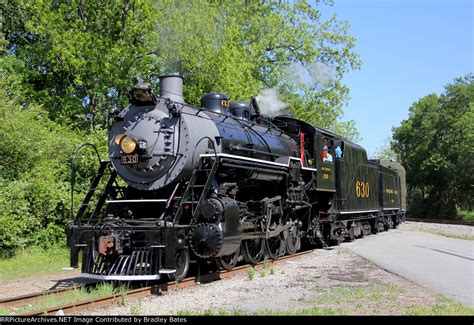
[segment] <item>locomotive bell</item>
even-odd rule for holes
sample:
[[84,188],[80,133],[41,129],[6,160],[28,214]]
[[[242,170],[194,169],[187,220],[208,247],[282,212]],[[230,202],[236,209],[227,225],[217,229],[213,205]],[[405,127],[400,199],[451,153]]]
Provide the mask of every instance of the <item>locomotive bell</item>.
[[222,114],[228,114],[229,104],[229,100],[228,96],[222,93],[215,92],[211,92],[206,94],[202,96],[200,101],[201,107],[214,112]]

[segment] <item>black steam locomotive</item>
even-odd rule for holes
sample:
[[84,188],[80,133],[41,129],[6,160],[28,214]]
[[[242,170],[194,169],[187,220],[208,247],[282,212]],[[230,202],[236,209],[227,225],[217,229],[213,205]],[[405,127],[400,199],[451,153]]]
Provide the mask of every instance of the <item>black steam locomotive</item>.
[[[404,217],[405,203],[404,168],[393,162],[368,161],[364,148],[333,133],[288,116],[268,117],[261,114],[255,97],[249,102],[231,102],[223,93],[210,93],[201,97],[201,108],[185,104],[182,94],[183,79],[179,76],[162,76],[160,80],[160,94],[155,96],[147,85],[138,85],[130,91],[131,104],[122,110],[111,110],[113,121],[109,135],[109,160],[103,160],[87,194],[68,232],[68,241],[71,251],[71,266],[78,267],[79,251],[83,249],[82,276],[104,280],[156,280],[165,275],[174,280],[186,277],[191,262],[216,261],[222,268],[231,269],[242,259],[249,263],[258,263],[265,255],[274,260],[285,254],[294,254],[304,244],[326,246],[396,227]],[[101,191],[97,190],[102,178],[105,185]]]

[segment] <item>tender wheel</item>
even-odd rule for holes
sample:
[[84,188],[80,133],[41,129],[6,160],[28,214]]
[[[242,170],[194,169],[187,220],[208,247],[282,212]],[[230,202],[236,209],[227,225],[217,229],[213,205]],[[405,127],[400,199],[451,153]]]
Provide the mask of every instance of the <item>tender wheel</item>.
[[262,259],[263,255],[263,240],[259,238],[255,239],[247,240],[243,241],[243,255],[245,262],[252,264],[256,264]]
[[354,231],[354,227],[352,226],[348,231],[348,235],[346,236],[346,240],[350,242],[354,241],[355,239]]
[[371,228],[371,232],[372,234],[376,234],[383,230],[381,230],[381,222],[383,226],[383,223],[378,219],[374,219],[370,224]]
[[268,239],[264,241],[265,252],[266,253],[264,254],[273,260],[279,259],[278,258],[280,254],[280,250],[284,243],[283,242],[280,238],[279,236],[275,236]]
[[394,218],[393,223],[393,229],[396,229],[400,223],[400,220],[398,216]]
[[177,250],[176,254],[175,261],[176,272],[168,274],[169,279],[173,281],[174,280],[181,280],[185,278],[188,272],[189,268],[190,260],[190,256],[187,248],[182,248]]
[[230,255],[219,257],[216,261],[218,266],[223,269],[228,270],[230,270],[234,268],[238,262],[240,254],[240,249],[241,248],[237,249],[235,253]]
[[288,234],[287,238],[285,242],[286,250],[287,255],[291,255],[295,254],[300,247],[301,245],[301,240],[299,236],[297,226],[292,227],[288,229]]

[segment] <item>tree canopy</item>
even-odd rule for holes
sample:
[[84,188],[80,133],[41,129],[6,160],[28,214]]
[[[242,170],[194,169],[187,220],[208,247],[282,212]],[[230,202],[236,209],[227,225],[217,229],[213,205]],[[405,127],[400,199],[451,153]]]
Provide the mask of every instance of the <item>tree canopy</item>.
[[[203,94],[210,91],[226,92],[232,100],[246,100],[266,89],[273,89],[297,116],[311,123],[334,130],[352,138],[358,137],[353,121],[341,122],[343,107],[348,98],[348,89],[340,82],[346,71],[359,68],[360,62],[354,50],[355,39],[348,34],[348,24],[333,17],[324,20],[318,7],[333,1],[159,0],[58,0],[44,1],[10,0],[0,2],[0,134],[2,141],[0,148],[0,255],[9,255],[17,249],[33,246],[45,246],[64,241],[63,227],[69,222],[69,203],[70,159],[73,148],[84,142],[92,142],[102,146],[102,154],[106,155],[105,117],[113,106],[127,105],[127,89],[138,81],[147,82],[156,88],[160,74],[179,73],[185,77],[184,94],[187,102],[196,105]],[[94,158],[86,155],[79,165],[76,194],[84,194],[96,167]]]
[[459,78],[445,87],[445,91],[442,95],[431,94],[422,98],[410,107],[408,119],[403,121],[400,126],[393,129],[393,137],[392,148],[400,158],[407,171],[407,179],[409,194],[410,211],[413,216],[434,216],[442,218],[455,218],[457,210],[472,211],[474,202],[474,77],[471,73],[463,78]]
[[[234,100],[245,100],[266,88],[277,88],[281,93],[281,99],[288,102],[295,115],[315,124],[342,132],[351,137],[358,136],[353,122],[341,122],[343,107],[348,98],[348,88],[341,83],[342,76],[350,69],[358,68],[360,64],[357,54],[353,52],[356,40],[348,34],[348,24],[338,20],[336,15],[324,21],[317,7],[325,3],[300,0],[292,2],[280,1],[148,0],[126,0],[114,1],[92,0],[36,1],[11,0],[0,5],[3,17],[2,31],[4,42],[1,64],[8,70],[21,76],[21,91],[24,104],[39,103],[47,109],[51,118],[62,123],[71,123],[83,128],[103,124],[105,116],[112,105],[125,105],[127,98],[126,88],[139,79],[156,86],[158,75],[165,73],[180,73],[186,78],[185,97],[190,104],[198,104],[202,94],[214,90],[225,92]],[[294,64],[324,77],[296,82],[291,68]]]

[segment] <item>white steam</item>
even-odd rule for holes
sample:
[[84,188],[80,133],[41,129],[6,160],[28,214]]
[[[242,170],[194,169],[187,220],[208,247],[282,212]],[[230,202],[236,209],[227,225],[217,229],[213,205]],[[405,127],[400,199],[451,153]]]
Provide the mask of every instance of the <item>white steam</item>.
[[270,116],[275,116],[280,115],[282,110],[289,106],[289,104],[284,102],[280,101],[278,97],[278,90],[275,88],[271,88],[269,89],[264,89],[256,98],[262,114]]
[[286,76],[288,80],[296,86],[305,86],[309,87],[314,86],[320,90],[322,90],[326,88],[330,82],[337,78],[337,71],[335,67],[329,64],[317,62],[302,63],[298,62],[294,62],[287,66],[286,72]]
[[[302,63],[298,62],[293,62],[286,67],[285,75],[285,79],[297,88],[305,86],[308,87],[314,87],[320,91],[324,90],[330,83],[337,78],[337,71],[335,67],[329,64],[317,62]],[[262,91],[256,98],[258,102],[262,114],[274,117],[272,116],[282,115],[285,113],[284,109],[288,107],[290,104],[283,102],[279,99],[279,93],[277,88],[270,88]]]

